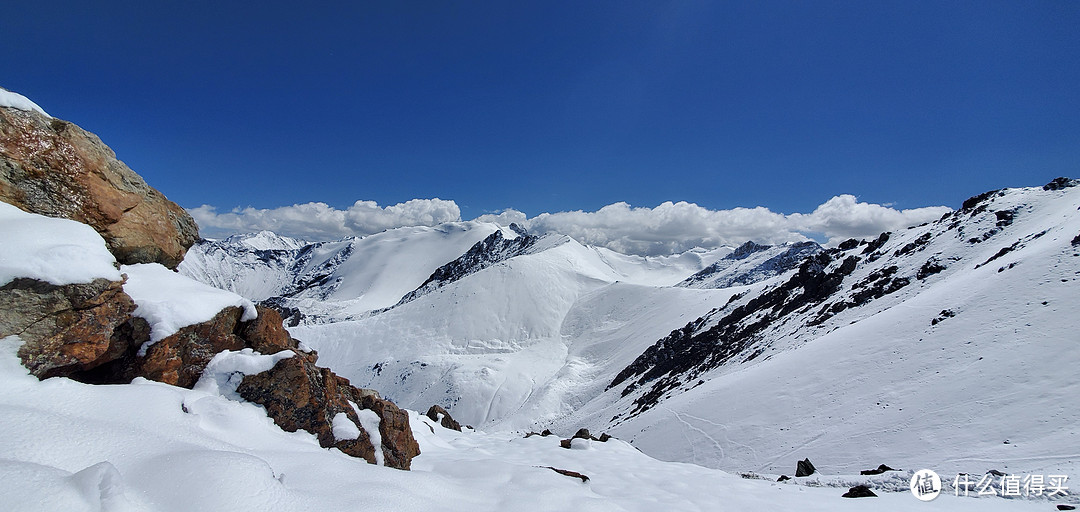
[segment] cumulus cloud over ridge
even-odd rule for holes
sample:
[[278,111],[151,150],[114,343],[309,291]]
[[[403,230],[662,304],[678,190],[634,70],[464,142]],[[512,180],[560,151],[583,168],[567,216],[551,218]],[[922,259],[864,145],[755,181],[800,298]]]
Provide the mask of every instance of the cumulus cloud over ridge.
[[[515,222],[535,233],[559,233],[569,235],[582,243],[605,247],[627,254],[654,255],[677,253],[698,247],[709,248],[740,244],[748,240],[769,244],[806,240],[808,234],[827,238],[834,242],[853,237],[868,237],[934,220],[951,209],[942,206],[900,210],[876,204],[858,202],[853,195],[834,196],[810,213],[780,214],[763,207],[711,210],[689,202],[665,202],[653,208],[634,207],[624,202],[611,204],[592,212],[578,211],[546,213],[530,218],[522,212],[512,209],[480,216],[475,220],[506,225]],[[348,209],[339,210],[322,203],[309,203],[270,209],[243,208],[221,213],[206,205],[189,210],[200,226],[204,236],[219,236],[267,229],[284,235],[311,240],[322,240],[364,235],[403,226],[431,226],[460,219],[460,210],[454,201],[436,199],[416,199],[384,208],[371,201],[358,201]]]

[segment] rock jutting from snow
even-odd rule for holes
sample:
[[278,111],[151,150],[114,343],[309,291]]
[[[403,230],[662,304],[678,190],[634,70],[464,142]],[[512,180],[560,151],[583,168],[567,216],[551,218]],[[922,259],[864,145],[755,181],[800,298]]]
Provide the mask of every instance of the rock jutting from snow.
[[33,279],[18,278],[0,287],[0,338],[18,334],[25,342],[18,352],[23,364],[37,377],[67,376],[77,372],[90,370],[119,356],[129,349],[122,336],[114,335],[120,326],[130,321],[135,305],[123,291],[121,282],[98,278],[89,283],[57,285]]
[[105,240],[110,251],[124,264],[157,262],[174,269],[181,261],[186,251],[198,238],[198,228],[188,213],[149,185],[137,174],[116,158],[116,154],[95,135],[73,124],[32,111],[0,107],[0,199],[29,212],[75,220],[93,226]]
[[[377,462],[376,449],[380,450],[386,466],[406,470],[410,468],[411,459],[420,453],[419,446],[412,434],[407,413],[388,401],[354,387],[345,379],[299,356],[280,360],[270,371],[246,376],[237,388],[237,393],[246,400],[264,406],[277,425],[287,431],[305,430],[315,435],[321,446],[337,448],[350,455],[364,459],[373,464]],[[358,416],[358,410],[370,409],[379,416],[380,445],[377,449]],[[358,426],[359,436],[354,439],[339,439],[334,433],[334,417],[343,413],[347,419]]]
[[858,486],[851,487],[848,492],[844,493],[841,497],[848,498],[876,497],[878,496],[866,485],[856,485]]
[[816,469],[809,459],[798,461],[795,476],[798,477],[804,477],[809,476],[815,473]]
[[888,466],[884,464],[880,464],[877,469],[865,470],[860,471],[860,475],[876,475],[881,474],[888,471],[899,471]]
[[460,423],[453,419],[448,411],[438,405],[432,405],[427,412],[426,416],[433,421],[438,423],[445,428],[458,431],[462,430]]

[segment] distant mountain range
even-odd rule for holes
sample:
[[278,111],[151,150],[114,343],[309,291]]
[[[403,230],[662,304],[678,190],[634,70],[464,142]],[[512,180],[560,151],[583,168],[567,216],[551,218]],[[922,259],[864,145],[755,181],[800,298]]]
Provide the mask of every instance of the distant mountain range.
[[1076,344],[1076,281],[1080,274],[1080,191],[1075,180],[1060,179],[1040,188],[1006,189],[976,196],[935,222],[825,249],[812,241],[771,247],[755,244],[652,259],[583,245],[563,235],[533,236],[516,227],[465,221],[431,228],[401,228],[358,239],[307,244],[268,233],[197,243],[179,268],[182,273],[290,312],[292,334],[320,352],[321,364],[412,409],[440,402],[462,422],[488,429],[588,428],[611,431],[657,457],[732,469],[778,471],[794,457],[811,456],[820,467],[846,472],[873,459],[895,466],[937,459],[945,469],[984,471],[972,453],[1033,469],[1066,468],[1059,445],[1079,442],[1068,418],[1080,405],[1076,385],[1066,378],[1080,362]]

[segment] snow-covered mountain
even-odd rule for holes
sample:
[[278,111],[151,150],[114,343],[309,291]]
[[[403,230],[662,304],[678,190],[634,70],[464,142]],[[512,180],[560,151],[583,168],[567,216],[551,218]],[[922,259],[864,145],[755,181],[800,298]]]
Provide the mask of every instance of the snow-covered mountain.
[[725,288],[738,285],[745,285],[771,278],[797,267],[803,260],[823,250],[820,245],[812,241],[784,244],[775,246],[761,245],[748,241],[728,255],[678,284],[680,286],[695,288]]
[[[1080,389],[1062,378],[1080,359],[1068,340],[1075,340],[1075,281],[1080,274],[1080,193],[1075,181],[1059,180],[1044,187],[995,191],[967,200],[961,209],[932,223],[824,249],[811,242],[769,247],[749,243],[739,248],[646,259],[586,246],[561,235],[537,237],[502,227],[479,233],[473,244],[413,275],[414,287],[351,320],[294,326],[291,333],[320,352],[322,362],[359,385],[376,388],[405,407],[445,404],[459,420],[490,431],[543,428],[611,430],[653,456],[729,469],[782,472],[794,457],[808,456],[828,472],[848,472],[885,462],[895,466],[936,465],[946,470],[981,472],[990,468],[1061,472],[1080,467],[1079,458],[1061,447],[1077,445],[1072,426]],[[339,264],[335,279],[347,279]]]
[[362,315],[367,312],[393,306],[407,293],[417,288],[440,266],[458,257],[472,246],[497,231],[514,232],[491,223],[457,222],[433,227],[409,227],[390,230],[362,238],[350,238],[330,242],[304,243],[267,232],[217,241],[203,240],[191,248],[178,270],[189,277],[229,290],[256,301],[267,301],[284,310],[294,312],[293,322],[340,320]]
[[1077,281],[1080,276],[1080,191],[1077,181],[1056,180],[1045,187],[994,191],[967,200],[961,209],[931,223],[865,241],[851,240],[802,262],[799,268],[686,324],[656,342],[611,378],[608,390],[575,411],[565,422],[610,427],[649,454],[707,465],[761,471],[783,468],[792,455],[808,456],[827,471],[843,472],[878,459],[903,466],[932,464],[939,470],[981,473],[991,469],[1039,473],[1077,470],[1080,460],[1072,448],[1080,444],[1075,426],[1080,405],[1080,387],[1074,379],[1061,379],[1080,364],[1077,342]]
[[[222,240],[202,240],[190,249],[177,271],[200,281],[272,305],[286,313],[291,324],[325,323],[358,319],[413,300],[438,288],[510,258],[544,251],[571,241],[566,235],[535,236],[514,225],[507,227],[481,222],[454,222],[432,227],[412,227],[398,228],[365,237],[328,242],[307,243],[265,231],[250,235],[238,235]],[[588,247],[589,257],[614,279],[649,285],[670,285],[684,279],[728,253],[729,249],[691,251],[679,255],[651,258],[623,255],[604,248]]]

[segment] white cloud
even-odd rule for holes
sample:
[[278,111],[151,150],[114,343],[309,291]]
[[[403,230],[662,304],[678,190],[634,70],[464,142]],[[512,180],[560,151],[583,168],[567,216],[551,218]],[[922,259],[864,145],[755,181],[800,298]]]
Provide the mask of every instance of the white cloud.
[[935,220],[952,210],[946,206],[928,207],[905,210],[898,210],[877,204],[859,203],[853,195],[844,194],[832,198],[809,214],[792,214],[789,218],[797,230],[823,233],[831,239],[842,239],[872,236],[881,232],[897,230]]
[[[934,220],[950,210],[947,206],[899,210],[878,204],[860,203],[853,195],[839,195],[828,200],[810,213],[780,214],[763,207],[711,210],[689,202],[665,202],[653,208],[633,207],[625,202],[613,203],[593,212],[575,211],[544,213],[529,219],[525,213],[512,209],[480,216],[475,220],[506,225],[517,223],[534,233],[559,233],[571,236],[583,243],[605,247],[628,254],[659,255],[681,252],[697,247],[713,248],[725,245],[738,245],[748,240],[766,244],[806,240],[808,235],[827,238],[834,243],[853,237],[873,237],[884,231],[892,231]],[[243,208],[220,214],[210,205],[189,210],[201,227],[203,236],[217,236],[268,229],[289,236],[311,240],[337,239],[346,236],[361,236],[402,226],[433,226],[444,222],[460,220],[460,210],[454,201],[435,199],[416,199],[383,208],[373,201],[358,201],[346,210],[335,209],[323,203],[310,203],[270,209]]]
[[[514,212],[515,221],[535,233],[557,232],[569,235],[583,243],[607,247],[620,252],[647,255],[661,255],[685,251],[697,247],[712,248],[724,245],[738,245],[748,240],[766,244],[807,240],[807,234],[824,236],[834,243],[853,237],[869,237],[936,219],[951,209],[944,207],[932,207],[904,210],[897,210],[876,204],[860,203],[852,195],[841,195],[828,200],[809,214],[780,214],[763,207],[712,210],[687,202],[665,202],[654,208],[633,207],[621,202],[606,206],[595,212],[574,211],[540,215],[522,222],[520,212]],[[500,221],[494,216],[485,220]],[[500,217],[511,217],[506,211]]]
[[237,208],[227,213],[218,213],[215,207],[206,205],[188,210],[200,227],[200,234],[205,237],[221,237],[233,234],[270,230],[282,235],[311,240],[330,240],[350,236],[362,236],[393,228],[407,226],[432,226],[447,222],[460,220],[460,210],[454,201],[436,199],[416,199],[383,208],[373,201],[358,201],[345,210],[336,209],[324,203],[316,202],[280,207],[271,209]]

